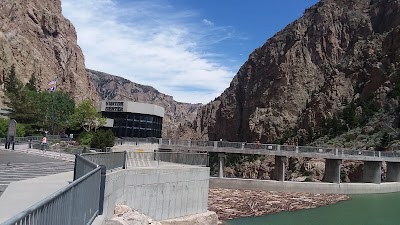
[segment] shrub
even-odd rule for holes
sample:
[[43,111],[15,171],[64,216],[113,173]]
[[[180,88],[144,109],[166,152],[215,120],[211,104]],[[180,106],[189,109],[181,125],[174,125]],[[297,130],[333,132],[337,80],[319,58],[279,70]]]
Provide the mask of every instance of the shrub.
[[91,145],[94,134],[93,132],[82,132],[79,136],[79,143],[82,145]]
[[110,147],[114,146],[115,138],[115,137],[111,130],[103,131],[105,130],[98,130],[98,131],[94,133],[91,144],[89,145],[93,148],[95,148],[102,149],[106,147]]

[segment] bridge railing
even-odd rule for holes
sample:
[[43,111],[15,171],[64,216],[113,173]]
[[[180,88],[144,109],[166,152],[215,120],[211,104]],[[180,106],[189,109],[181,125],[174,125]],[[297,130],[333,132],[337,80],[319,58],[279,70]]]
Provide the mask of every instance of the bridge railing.
[[381,157],[399,157],[400,159],[400,152],[398,151],[392,151],[390,152],[381,152]]
[[337,153],[336,149],[332,148],[323,148],[319,147],[305,146],[296,146],[296,150],[299,153],[312,153],[329,154],[336,155]]
[[188,165],[201,166],[208,166],[208,157],[207,153],[197,153],[175,152],[165,152],[157,151],[155,152],[127,152],[127,161],[126,163],[127,167],[149,167],[158,166],[162,163],[184,164]]
[[[191,141],[191,146],[206,147],[214,147],[214,141],[208,141],[198,140],[195,140]],[[163,138],[163,142],[164,144],[164,140]]]
[[159,143],[159,139],[157,138],[139,138],[131,137],[128,137],[124,138],[116,138],[115,141],[115,145],[128,144],[134,145],[137,144],[148,143],[157,144]]
[[156,152],[156,157],[159,161],[164,162],[180,164],[192,165],[197,166],[207,166],[208,164],[208,154],[206,153],[196,153],[176,152]]
[[315,154],[319,154],[347,156],[354,156],[377,157],[400,158],[400,151],[376,151],[353,149],[331,148],[308,146],[281,145],[273,144],[250,143],[242,142],[213,141],[191,140],[164,139],[159,139],[159,143],[166,146],[170,145],[171,146],[188,147],[188,151],[192,147],[197,147],[204,148],[205,151],[210,148],[224,148],[247,149],[277,151],[277,152],[282,151],[291,152],[301,154],[311,153]]
[[67,225],[90,224],[93,222],[97,215],[102,214],[102,199],[104,199],[104,181],[102,182],[103,168],[88,161],[77,154],[76,161],[76,168],[82,169],[81,173],[76,175],[74,181],[55,193],[44,199],[3,223],[2,225],[53,225],[58,224]]

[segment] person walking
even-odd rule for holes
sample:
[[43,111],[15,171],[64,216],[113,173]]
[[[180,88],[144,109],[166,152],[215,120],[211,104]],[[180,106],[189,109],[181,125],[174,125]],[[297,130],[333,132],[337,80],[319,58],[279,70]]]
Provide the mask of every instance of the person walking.
[[43,136],[41,143],[41,150],[44,152],[42,153],[46,152],[47,144],[47,137],[45,136]]

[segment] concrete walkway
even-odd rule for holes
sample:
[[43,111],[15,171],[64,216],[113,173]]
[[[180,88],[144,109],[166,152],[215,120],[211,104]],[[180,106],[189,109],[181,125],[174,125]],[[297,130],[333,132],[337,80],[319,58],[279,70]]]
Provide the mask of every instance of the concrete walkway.
[[67,172],[48,176],[39,177],[31,179],[14,182],[10,183],[8,187],[5,191],[0,197],[0,223],[1,223],[16,215],[26,209],[44,199],[48,196],[52,194],[68,184],[68,182],[73,180],[73,172]]
[[75,155],[58,152],[50,151],[44,151],[36,149],[30,149],[28,145],[29,144],[23,144],[21,145],[15,145],[15,150],[11,150],[9,151],[13,151],[25,153],[33,155],[38,155],[46,157],[51,158],[68,161],[73,162],[74,162],[75,158]]

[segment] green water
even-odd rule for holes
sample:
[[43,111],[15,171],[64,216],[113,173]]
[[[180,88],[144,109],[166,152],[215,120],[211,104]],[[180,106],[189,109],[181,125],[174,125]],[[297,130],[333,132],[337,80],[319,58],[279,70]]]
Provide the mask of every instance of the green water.
[[400,193],[391,193],[387,194],[359,195],[351,195],[352,199],[334,205],[321,207],[314,209],[309,209],[292,212],[283,212],[261,217],[243,218],[227,221],[229,225],[400,225]]

